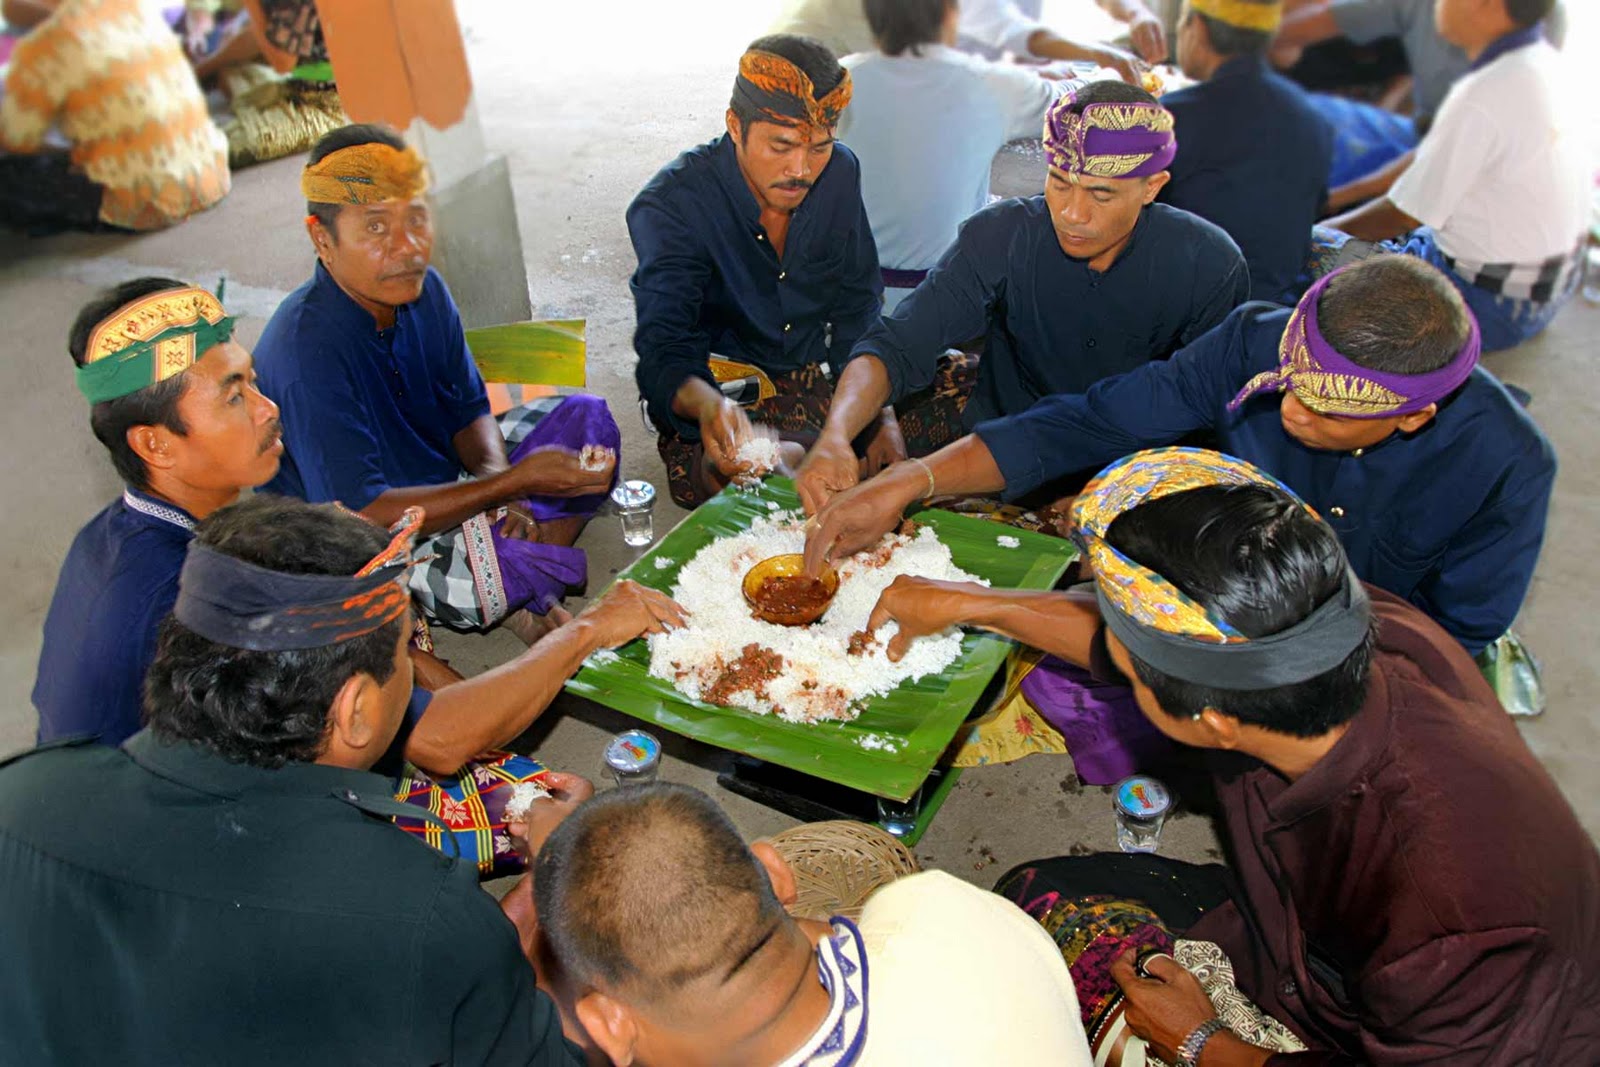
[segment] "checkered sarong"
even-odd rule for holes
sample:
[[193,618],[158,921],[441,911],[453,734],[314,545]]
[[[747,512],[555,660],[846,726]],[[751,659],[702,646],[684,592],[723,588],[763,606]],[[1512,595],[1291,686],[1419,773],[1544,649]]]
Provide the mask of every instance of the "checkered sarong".
[[1545,304],[1566,291],[1574,274],[1582,268],[1584,247],[1581,240],[1573,251],[1553,256],[1537,264],[1483,264],[1456,258],[1441,252],[1443,260],[1451,270],[1469,283],[1494,295]]

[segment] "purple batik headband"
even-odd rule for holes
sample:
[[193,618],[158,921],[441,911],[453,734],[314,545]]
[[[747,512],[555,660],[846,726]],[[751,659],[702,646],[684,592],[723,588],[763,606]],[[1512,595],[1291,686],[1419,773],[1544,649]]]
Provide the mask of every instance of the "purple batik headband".
[[1306,292],[1292,314],[1280,342],[1280,366],[1253,377],[1227,406],[1234,411],[1251,397],[1264,392],[1290,390],[1302,405],[1319,414],[1350,418],[1382,418],[1413,414],[1448,396],[1465,382],[1479,360],[1481,345],[1479,326],[1468,309],[1469,333],[1465,344],[1450,362],[1433,371],[1413,375],[1389,373],[1360,366],[1340,354],[1321,334],[1317,320],[1319,298],[1344,267],[1323,277]]
[[1079,114],[1071,111],[1077,96],[1070,90],[1049,108],[1044,126],[1043,143],[1050,166],[1069,174],[1080,174],[1101,178],[1124,179],[1148,176],[1164,171],[1174,159],[1177,147],[1172,113],[1154,103],[1134,102],[1090,103]]

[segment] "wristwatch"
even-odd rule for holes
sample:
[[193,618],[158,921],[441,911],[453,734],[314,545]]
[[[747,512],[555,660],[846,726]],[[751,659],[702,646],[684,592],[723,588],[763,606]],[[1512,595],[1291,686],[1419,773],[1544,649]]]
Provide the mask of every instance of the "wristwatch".
[[1205,1045],[1214,1034],[1227,1028],[1225,1023],[1217,1016],[1207,1020],[1190,1032],[1177,1049],[1177,1058],[1175,1067],[1198,1067],[1199,1058]]

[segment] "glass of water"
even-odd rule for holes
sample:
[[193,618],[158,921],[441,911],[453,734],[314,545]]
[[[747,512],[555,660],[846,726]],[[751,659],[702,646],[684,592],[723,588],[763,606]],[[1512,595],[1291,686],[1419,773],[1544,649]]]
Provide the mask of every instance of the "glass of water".
[[633,546],[649,545],[653,540],[653,518],[652,513],[656,490],[649,482],[641,480],[629,480],[621,483],[612,491],[611,498],[621,518],[624,543]]
[[1118,845],[1122,851],[1132,853],[1152,853],[1157,851],[1163,827],[1172,807],[1172,796],[1164,784],[1148,776],[1136,775],[1124,779],[1115,786],[1113,792],[1113,807],[1116,820]]
[[904,837],[913,831],[922,811],[923,790],[920,786],[909,799],[902,801],[881,797],[877,798],[877,810],[879,826],[896,837]]
[[618,786],[646,784],[656,780],[662,755],[661,743],[654,735],[642,730],[634,729],[615,736],[608,744],[604,754],[606,769]]

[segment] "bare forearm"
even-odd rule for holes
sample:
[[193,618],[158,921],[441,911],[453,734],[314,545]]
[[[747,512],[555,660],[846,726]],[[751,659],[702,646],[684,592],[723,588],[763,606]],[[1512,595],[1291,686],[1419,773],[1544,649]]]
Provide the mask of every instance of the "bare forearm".
[[1121,22],[1127,23],[1146,14],[1147,10],[1144,5],[1137,0],[1096,0],[1097,5],[1110,16]]
[[1415,150],[1408,152],[1368,175],[1334,189],[1329,196],[1328,206],[1331,211],[1342,212],[1354,206],[1387,194],[1394,183],[1410,166],[1415,157]]
[[1375,242],[1392,238],[1416,228],[1421,223],[1396,207],[1385,197],[1325,221],[1324,225],[1342,231],[1360,239]]
[[1062,37],[1051,30],[1041,27],[1028,38],[1027,47],[1030,54],[1037,57],[1048,59],[1100,62],[1106,50],[1099,46],[1079,43]]
[[406,744],[406,758],[429,774],[455,774],[466,761],[490,749],[502,747],[525,731],[548,707],[566,681],[600,644],[595,628],[581,617],[547,635],[517,658],[491,670],[438,690]]
[[1229,1031],[1225,1030],[1217,1033],[1206,1042],[1199,1060],[1200,1067],[1264,1067],[1274,1054],[1272,1050],[1249,1044]]
[[1344,36],[1326,2],[1317,2],[1305,6],[1295,11],[1285,13],[1274,43],[1279,46],[1304,46]]
[[429,534],[453,528],[472,516],[524,495],[513,482],[510,471],[503,471],[490,477],[444,485],[392,488],[384,492],[360,512],[367,518],[381,525],[389,525],[396,521],[408,506],[422,507],[426,514],[422,532]]
[[961,608],[964,624],[998,633],[1081,666],[1088,666],[1093,638],[1101,622],[1095,597],[1089,590],[1031,591],[975,587],[962,594]]
[[879,358],[872,355],[862,355],[852,360],[846,367],[835,388],[822,434],[836,443],[848,447],[860,433],[880,417],[889,399],[890,383],[887,371]]
[[702,422],[717,409],[723,399],[721,391],[699,377],[690,377],[683,382],[674,395],[672,405],[673,413],[689,421]]
[[452,442],[463,468],[477,478],[483,478],[506,470],[509,466],[504,440],[498,424],[492,416],[484,415],[471,423],[453,437]]

